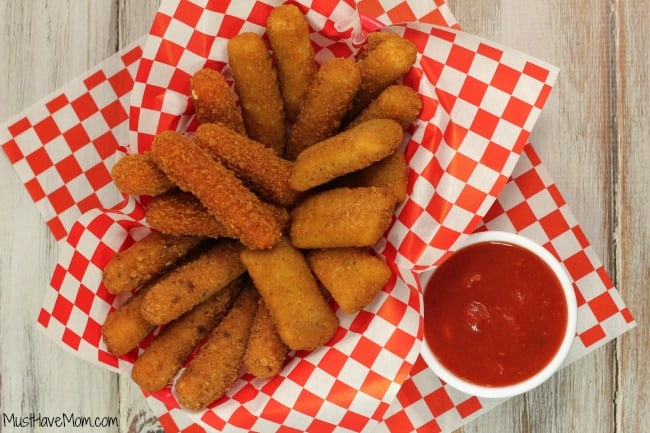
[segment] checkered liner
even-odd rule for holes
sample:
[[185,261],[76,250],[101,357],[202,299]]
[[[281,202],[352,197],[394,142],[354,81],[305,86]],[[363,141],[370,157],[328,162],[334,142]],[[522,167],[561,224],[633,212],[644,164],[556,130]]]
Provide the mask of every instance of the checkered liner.
[[[362,12],[389,22],[411,22],[389,28],[416,41],[421,52],[416,70],[404,79],[423,93],[425,109],[406,146],[410,167],[411,193],[379,249],[402,266],[372,306],[355,316],[341,315],[342,327],[330,346],[292,358],[282,376],[265,382],[244,376],[224,399],[198,415],[179,409],[169,389],[146,397],[167,431],[372,431],[450,431],[490,408],[487,401],[460,394],[439,382],[419,359],[421,289],[417,272],[438,261],[461,243],[464,234],[475,229],[498,229],[519,232],[545,245],[562,261],[574,281],[579,304],[578,337],[567,362],[571,362],[634,326],[633,320],[551,179],[526,139],[554,80],[554,68],[471,36],[438,27],[412,23],[417,20],[458,27],[445,4],[441,2],[365,0],[358,5]],[[100,340],[100,326],[109,311],[125,299],[109,295],[100,283],[102,268],[111,256],[148,232],[139,203],[121,196],[111,184],[109,173],[116,156],[126,151],[142,150],[160,126],[192,129],[191,107],[187,105],[187,88],[170,86],[172,97],[144,84],[153,70],[186,80],[189,70],[161,68],[150,40],[154,38],[197,66],[206,60],[168,39],[166,32],[173,28],[195,47],[205,46],[205,36],[189,27],[218,29],[226,38],[228,26],[259,30],[271,4],[256,2],[247,16],[243,2],[214,2],[217,6],[187,2],[164,1],[146,45],[135,43],[0,127],[0,143],[62,248],[37,321],[50,338],[84,358],[120,372],[128,372],[138,353],[116,358],[107,353]],[[337,1],[303,5],[315,29],[327,36],[316,40],[324,46],[319,56],[356,52],[359,46],[339,43],[338,39],[359,35],[359,22],[347,20],[351,27],[335,26],[334,16],[349,16],[351,4]],[[131,125],[138,142],[129,137],[129,97],[145,103],[131,107]],[[206,13],[230,23],[213,27],[210,21],[203,21]],[[159,105],[144,106],[154,95],[163,96]],[[224,67],[223,61],[209,61],[213,67]],[[463,224],[450,226],[449,222],[460,218]],[[426,237],[431,230],[438,233],[436,239]]]

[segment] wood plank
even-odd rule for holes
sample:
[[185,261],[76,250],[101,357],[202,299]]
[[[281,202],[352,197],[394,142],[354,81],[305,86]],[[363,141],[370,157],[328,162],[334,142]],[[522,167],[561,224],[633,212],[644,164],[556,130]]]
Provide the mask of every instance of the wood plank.
[[[611,68],[615,53],[610,36],[612,32],[610,4],[580,0],[537,2],[505,0],[496,3],[455,0],[449,2],[452,11],[465,31],[483,36],[542,59],[560,67],[560,75],[549,100],[530,139],[592,244],[610,272],[614,272],[613,237],[614,208],[613,179],[614,156],[611,150],[616,143],[612,133],[615,114],[612,102],[616,97]],[[612,343],[563,370],[538,389],[508,402],[460,430],[464,432],[502,432],[572,431],[613,432],[616,416],[611,403],[617,391],[614,377],[615,355]]]
[[650,424],[650,401],[648,361],[650,354],[650,331],[646,325],[650,319],[650,305],[647,287],[650,280],[650,217],[648,202],[650,179],[650,153],[647,148],[650,135],[648,100],[650,81],[648,54],[650,50],[650,33],[647,26],[650,14],[647,8],[639,8],[633,1],[616,2],[619,6],[617,39],[618,43],[618,55],[616,60],[619,95],[617,99],[618,137],[617,234],[617,281],[622,294],[640,326],[620,338],[617,343],[619,393],[617,397],[617,432],[646,430]]
[[[57,256],[56,245],[39,213],[6,158],[0,158],[0,196],[4,200],[0,209],[0,261],[0,345],[2,349],[0,360],[0,406],[6,415],[52,417],[66,415],[101,417],[118,415],[117,382],[114,375],[101,368],[80,360],[56,346],[37,330],[34,323]],[[0,10],[0,51],[5,59],[0,65],[0,118],[8,118],[45,96],[115,51],[113,8],[112,2],[75,1],[72,8],[69,2],[48,2],[44,0],[31,0],[18,2],[6,2]],[[41,432],[68,431],[37,426],[29,431]],[[96,428],[97,432],[118,432],[116,426],[104,429]],[[84,398],[90,390],[102,390]]]

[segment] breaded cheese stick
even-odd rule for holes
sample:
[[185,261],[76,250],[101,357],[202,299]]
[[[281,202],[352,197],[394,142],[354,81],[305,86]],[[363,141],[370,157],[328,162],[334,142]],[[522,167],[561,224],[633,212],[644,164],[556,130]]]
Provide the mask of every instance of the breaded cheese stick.
[[283,97],[286,116],[291,123],[295,122],[299,105],[304,98],[317,69],[314,57],[314,52],[309,33],[309,25],[299,8],[291,4],[284,4],[273,9],[267,20],[267,32],[269,40],[275,59],[281,91]]
[[272,213],[261,202],[257,196],[244,186],[240,180],[220,163],[212,158],[209,153],[188,138],[175,131],[164,131],[155,137],[152,147],[152,154],[157,164],[182,190],[191,192],[199,199],[212,215],[245,245],[251,248],[269,248],[281,237],[281,230]]
[[239,257],[242,247],[238,242],[228,239],[223,239],[216,242],[215,245],[195,258],[172,270],[164,275],[151,286],[144,297],[141,310],[143,316],[148,322],[156,324],[165,324],[177,318],[222,289],[245,271],[244,267]]
[[195,142],[205,149],[243,180],[244,184],[264,199],[285,206],[293,205],[298,199],[300,194],[289,187],[288,179],[294,163],[277,156],[272,150],[261,143],[240,135],[220,124],[204,124],[199,126],[194,135]]
[[200,200],[190,193],[179,191],[174,191],[151,198],[145,205],[145,213],[147,224],[159,232],[177,235],[188,235],[218,238],[229,234],[227,229],[211,214],[207,210]]
[[111,171],[111,176],[116,187],[123,193],[130,195],[139,196],[143,195],[154,196],[164,193],[174,188],[174,183],[160,170],[151,157],[150,151],[140,154],[133,154],[125,155],[115,163]]
[[166,269],[170,267],[187,254],[192,249],[198,246],[202,239],[198,237],[168,235],[153,231],[146,236],[133,244],[125,250],[119,252],[109,260],[103,272],[102,281],[109,292],[115,294],[123,293],[134,290],[161,273]]
[[370,246],[377,242],[389,225],[394,211],[395,199],[389,188],[369,187],[360,187],[356,188],[337,188],[312,195],[296,206],[292,212],[292,221],[290,229],[291,242],[297,248],[313,249],[318,248],[349,247],[357,247]]
[[288,238],[284,237],[271,250],[256,250],[244,249],[241,254],[241,259],[270,312],[282,341],[292,350],[312,350],[328,342],[336,333],[339,323],[338,319],[324,298],[302,252],[292,246]]
[[316,73],[304,100],[300,106],[296,120],[289,135],[286,154],[288,159],[295,160],[301,152],[310,146],[331,136],[337,131],[346,112],[350,107],[361,81],[360,69],[354,60],[347,58],[332,58],[324,63]]
[[102,337],[108,351],[115,356],[120,356],[129,352],[140,344],[147,336],[153,332],[156,326],[144,319],[141,313],[141,308],[144,298],[149,287],[143,287],[107,316],[101,330]]
[[372,186],[383,187],[387,187],[391,189],[396,199],[396,203],[400,203],[405,200],[407,194],[408,180],[408,166],[403,152],[397,149],[394,153],[364,169],[349,174],[337,181],[337,185],[350,187],[361,186],[368,187]]
[[258,308],[252,326],[244,359],[244,364],[247,372],[255,377],[264,378],[269,378],[279,374],[283,367],[288,351],[288,347],[282,342],[269,311],[262,298],[260,299]]
[[286,142],[284,105],[278,84],[277,75],[267,48],[261,37],[254,33],[247,32],[238,35],[229,40],[227,48],[229,59],[235,82],[235,89],[239,97],[246,131],[251,138],[262,143],[271,148],[279,155],[283,154]]
[[220,72],[209,68],[203,68],[196,72],[192,77],[190,81],[191,95],[197,118],[200,123],[209,123],[220,122],[235,131],[241,134],[246,134],[242,116],[236,104],[234,96],[226,80]]
[[362,123],[351,129],[345,131],[313,145],[302,152],[296,160],[289,178],[289,186],[298,191],[305,191],[319,185],[324,184],[336,178],[366,167],[386,157],[395,151],[401,143],[403,138],[403,130],[397,122],[389,119],[373,119]]
[[353,119],[366,107],[387,87],[406,74],[416,60],[417,50],[414,44],[410,41],[394,34],[388,35],[383,32],[372,32],[368,36],[369,49],[358,62],[361,72],[361,84],[359,90],[355,96],[352,108],[347,118]]
[[179,318],[168,324],[156,337],[134,363],[131,376],[136,383],[143,389],[149,392],[155,392],[166,386],[180,370],[193,351],[199,344],[223,318],[245,284],[245,279],[239,277],[222,290]]
[[190,410],[197,411],[204,408],[214,401],[224,396],[238,378],[242,365],[251,326],[258,306],[257,302],[258,296],[253,287],[249,286],[243,290],[226,316],[212,332],[195,357],[183,372],[175,384],[176,395],[180,404]]
[[365,248],[328,248],[308,251],[307,257],[311,270],[336,301],[342,310],[348,313],[355,313],[369,304],[384,286],[390,277],[391,271],[388,265],[382,260]]
[[378,97],[371,102],[351,123],[347,125],[347,128],[353,127],[365,121],[372,119],[386,118],[394,120],[404,129],[408,128],[416,119],[422,108],[422,102],[417,92],[408,86],[395,84],[388,87],[381,92]]

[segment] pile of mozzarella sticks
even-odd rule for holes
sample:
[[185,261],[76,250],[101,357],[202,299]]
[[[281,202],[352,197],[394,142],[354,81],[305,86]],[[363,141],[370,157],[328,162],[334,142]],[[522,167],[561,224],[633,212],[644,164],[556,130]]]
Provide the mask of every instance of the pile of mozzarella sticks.
[[229,66],[234,80],[234,90],[220,71],[203,68],[191,78],[191,100],[200,127],[191,135],[169,130],[155,136],[150,152],[123,156],[112,169],[113,182],[124,193],[143,197],[150,234],[114,256],[104,269],[103,284],[112,294],[133,293],[127,300],[109,314],[101,330],[107,350],[118,357],[135,349],[139,354],[131,376],[145,390],[153,392],[173,383],[179,403],[190,410],[201,410],[222,397],[243,372],[266,379],[280,373],[290,351],[313,350],[331,340],[339,328],[339,320],[328,300],[333,299],[344,313],[354,314],[369,304],[390,278],[391,268],[370,250],[388,227],[396,206],[406,198],[407,168],[400,144],[421,109],[421,99],[411,87],[396,84],[416,60],[416,46],[398,35],[380,31],[369,34],[368,44],[358,59],[334,58],[317,65],[306,18],[296,6],[285,4],[274,9],[267,20],[267,41],[254,33],[243,33],[228,41]]

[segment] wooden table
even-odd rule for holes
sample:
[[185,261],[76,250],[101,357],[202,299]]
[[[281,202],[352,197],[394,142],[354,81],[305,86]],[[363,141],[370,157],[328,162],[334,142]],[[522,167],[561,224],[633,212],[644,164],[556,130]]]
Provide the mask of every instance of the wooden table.
[[[465,30],[520,50],[560,66],[561,74],[531,139],[640,326],[566,368],[537,390],[513,399],[458,431],[467,432],[647,432],[650,422],[647,360],[650,356],[650,331],[644,326],[650,313],[645,287],[650,277],[650,217],[646,200],[650,189],[650,151],[645,140],[649,140],[650,36],[647,29],[650,11],[635,1],[604,2],[571,0],[503,0],[488,2],[476,0],[449,0],[450,8]],[[96,431],[117,432],[148,432],[161,430],[132,381],[82,361],[55,346],[34,328],[34,321],[57,256],[57,245],[5,156],[0,157],[0,388],[0,407],[3,414],[60,414],[64,412],[84,416],[117,416],[120,426]],[[8,0],[0,8],[0,119],[4,120],[26,108],[113,53],[146,33],[160,0],[63,1]],[[35,429],[49,432],[57,429]]]

